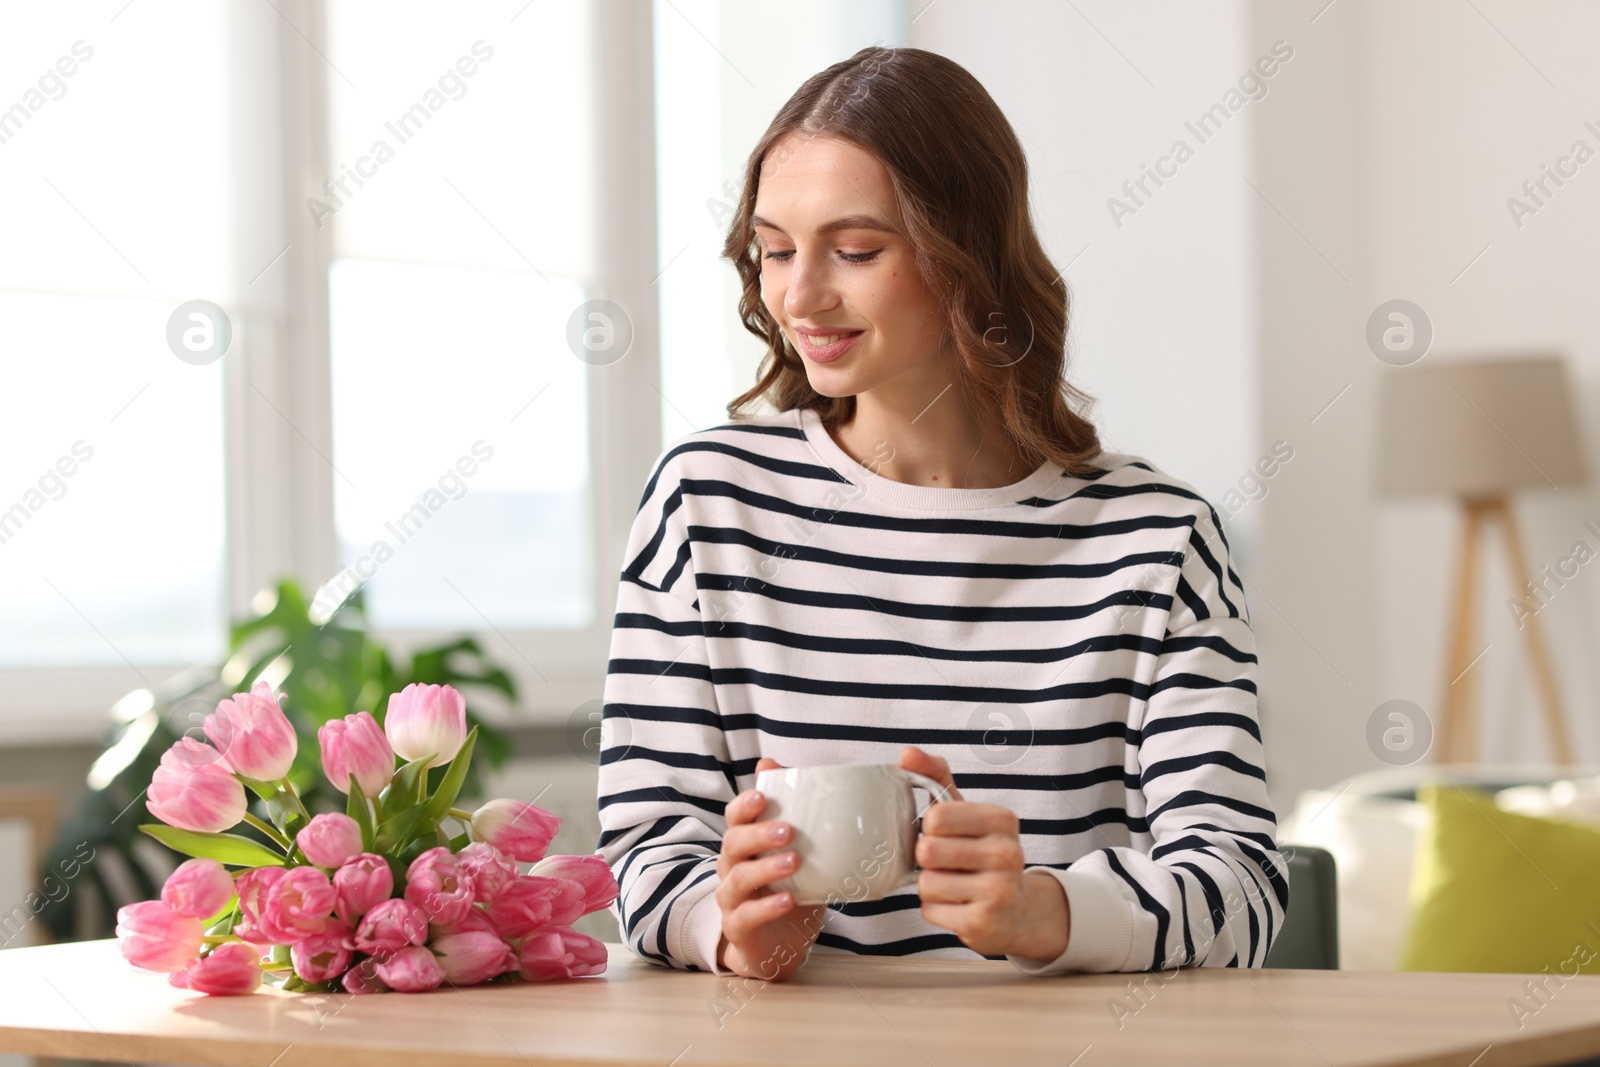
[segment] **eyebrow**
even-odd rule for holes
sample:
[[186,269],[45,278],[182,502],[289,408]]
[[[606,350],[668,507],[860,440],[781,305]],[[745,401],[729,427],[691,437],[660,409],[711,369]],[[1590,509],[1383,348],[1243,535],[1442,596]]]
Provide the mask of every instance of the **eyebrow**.
[[[817,233],[830,233],[841,230],[856,229],[865,229],[891,233],[897,232],[883,220],[864,214],[857,214],[836,219],[818,227]],[[751,226],[773,229],[782,232],[781,227],[757,215],[751,215]]]

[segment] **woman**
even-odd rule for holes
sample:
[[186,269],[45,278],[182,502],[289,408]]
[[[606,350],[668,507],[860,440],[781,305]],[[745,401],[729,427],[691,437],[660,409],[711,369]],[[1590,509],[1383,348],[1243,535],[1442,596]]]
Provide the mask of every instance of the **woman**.
[[[867,48],[805,82],[753,150],[724,251],[743,278],[742,321],[769,346],[756,386],[728,405],[732,423],[682,437],[661,455],[644,490],[621,576],[604,704],[599,846],[622,886],[615,912],[633,952],[663,965],[773,979],[789,977],[812,950],[1008,959],[1026,974],[1261,964],[1283,918],[1288,892],[1265,785],[1254,681],[1257,662],[1242,589],[1215,511],[1185,484],[1134,458],[1102,452],[1079,395],[1063,379],[1068,293],[1031,225],[1025,157],[1011,127],[985,90],[957,63],[923,50]],[[763,821],[753,776],[766,767],[897,761],[956,790],[924,815],[917,884],[879,901],[803,907],[767,887],[797,863],[782,821]],[[764,397],[779,414],[748,413]]]

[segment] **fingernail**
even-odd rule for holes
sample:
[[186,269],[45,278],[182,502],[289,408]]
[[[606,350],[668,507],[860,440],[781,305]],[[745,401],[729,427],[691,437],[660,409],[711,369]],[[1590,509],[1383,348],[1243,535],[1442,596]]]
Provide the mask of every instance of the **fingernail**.
[[783,855],[780,860],[780,866],[786,869],[791,869],[796,865],[797,857],[796,853],[791,852]]
[[772,834],[773,838],[780,841],[788,839],[790,832],[790,827],[786,824],[779,824],[774,827]]

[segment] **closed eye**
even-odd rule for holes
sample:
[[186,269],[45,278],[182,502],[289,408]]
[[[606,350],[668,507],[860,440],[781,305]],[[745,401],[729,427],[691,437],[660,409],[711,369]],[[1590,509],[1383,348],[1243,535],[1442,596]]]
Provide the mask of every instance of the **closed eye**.
[[[838,254],[842,260],[852,263],[865,263],[874,259],[884,250],[880,248],[871,252],[861,253],[853,253],[839,252]],[[768,251],[763,258],[780,262],[785,262],[794,254],[794,250]]]

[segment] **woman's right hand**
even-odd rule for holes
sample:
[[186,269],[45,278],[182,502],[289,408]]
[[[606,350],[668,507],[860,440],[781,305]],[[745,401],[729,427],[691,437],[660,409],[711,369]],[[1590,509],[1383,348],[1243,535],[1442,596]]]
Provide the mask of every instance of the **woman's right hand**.
[[[715,895],[722,917],[722,935],[717,952],[724,966],[742,976],[774,981],[784,980],[801,967],[821,926],[826,905],[796,906],[789,892],[775,893],[768,884],[793,873],[801,862],[793,848],[762,857],[758,854],[793,843],[792,827],[780,821],[754,822],[765,808],[766,798],[753,788],[737,795],[726,807],[728,829],[723,838],[717,866],[719,882]],[[782,766],[765,756],[758,761],[757,772]]]

